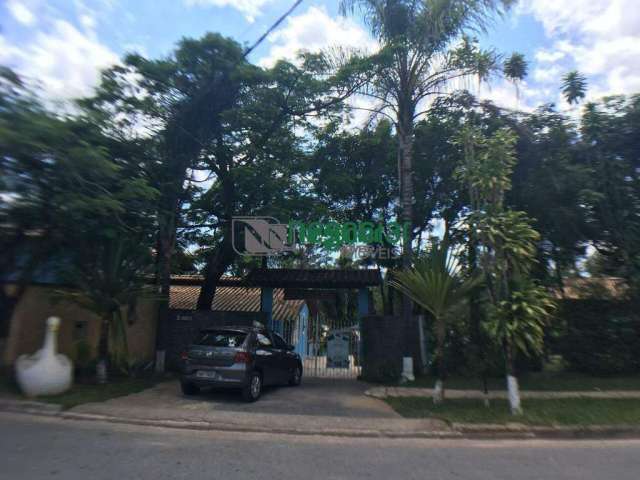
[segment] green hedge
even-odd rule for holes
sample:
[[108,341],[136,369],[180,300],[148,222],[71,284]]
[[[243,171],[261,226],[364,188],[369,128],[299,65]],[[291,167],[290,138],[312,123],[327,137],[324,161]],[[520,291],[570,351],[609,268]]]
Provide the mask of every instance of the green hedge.
[[591,374],[602,375],[622,373],[640,373],[640,315],[630,304],[605,300],[586,299],[588,300],[566,300],[561,302],[558,321],[564,331],[559,331],[551,348],[561,354],[572,370]]

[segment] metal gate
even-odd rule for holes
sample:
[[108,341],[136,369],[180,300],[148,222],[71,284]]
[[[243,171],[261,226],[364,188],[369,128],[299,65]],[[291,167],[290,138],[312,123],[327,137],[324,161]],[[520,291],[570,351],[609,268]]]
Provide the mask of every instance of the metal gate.
[[303,360],[304,375],[308,377],[337,378],[357,378],[361,373],[360,356],[360,329],[358,320],[338,320],[330,318],[318,312],[314,315],[301,316],[297,321],[284,324],[283,335],[287,341],[295,346],[295,351],[300,354]]

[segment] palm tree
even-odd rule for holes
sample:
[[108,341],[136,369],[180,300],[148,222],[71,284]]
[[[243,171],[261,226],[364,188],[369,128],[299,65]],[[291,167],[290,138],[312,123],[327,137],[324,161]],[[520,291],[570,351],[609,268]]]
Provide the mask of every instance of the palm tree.
[[440,403],[444,397],[444,382],[446,377],[445,356],[446,320],[449,313],[465,299],[467,295],[477,282],[473,279],[465,279],[461,268],[456,258],[450,251],[448,239],[434,244],[427,254],[417,259],[413,268],[395,273],[390,285],[404,294],[431,313],[435,321],[437,344],[435,359],[437,368],[437,379],[434,389],[433,399],[435,403]]
[[[371,80],[360,93],[373,99],[377,104],[374,113],[388,117],[393,123],[397,132],[398,146],[397,155],[401,222],[410,227],[410,234],[404,236],[402,262],[403,268],[411,268],[412,245],[414,220],[413,215],[414,192],[413,183],[413,147],[415,122],[429,111],[427,103],[449,93],[452,81],[471,77],[479,73],[486,75],[491,64],[497,69],[497,56],[481,51],[475,42],[464,36],[465,31],[485,31],[494,14],[500,14],[513,4],[514,0],[341,0],[341,13],[348,14],[360,13],[365,22],[381,44],[381,51],[374,57],[377,65]],[[411,314],[411,303],[408,296],[403,295],[403,323],[408,324]],[[455,43],[462,37],[462,44]]]
[[518,100],[520,99],[519,82],[521,81],[526,77],[528,69],[528,63],[525,59],[524,55],[520,53],[515,52],[505,61],[503,69],[505,77],[514,84],[516,91],[516,96]]
[[126,333],[126,314],[134,310],[137,300],[142,297],[152,298],[151,288],[144,274],[149,272],[152,261],[149,250],[145,247],[144,242],[136,242],[123,236],[115,239],[102,239],[98,243],[79,248],[67,272],[70,282],[77,288],[72,291],[61,292],[63,296],[96,314],[101,319],[96,370],[97,383],[107,383],[110,362],[113,367],[125,368],[128,366],[128,353]]
[[576,104],[585,97],[586,93],[587,85],[586,77],[581,74],[576,70],[568,72],[565,76],[562,77],[562,92],[569,105]]
[[458,172],[458,178],[468,185],[472,211],[465,219],[469,231],[474,233],[470,240],[480,260],[478,265],[483,274],[489,301],[490,322],[484,326],[489,336],[504,352],[506,376],[511,413],[522,414],[518,382],[515,369],[516,354],[539,351],[543,345],[544,325],[554,305],[548,293],[531,279],[531,269],[536,260],[537,246],[541,236],[532,226],[533,222],[524,212],[511,210],[504,205],[505,193],[511,189],[511,178],[517,159],[515,155],[516,134],[508,129],[497,130],[491,137],[486,137],[480,130],[473,128],[464,128],[460,135],[465,154],[465,162]]

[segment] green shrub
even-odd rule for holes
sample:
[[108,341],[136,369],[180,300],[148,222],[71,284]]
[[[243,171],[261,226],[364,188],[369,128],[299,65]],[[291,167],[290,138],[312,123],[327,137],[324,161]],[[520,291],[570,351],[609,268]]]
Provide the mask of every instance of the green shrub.
[[585,300],[571,300],[563,301],[559,313],[566,329],[554,342],[554,348],[561,354],[571,370],[591,374],[602,375],[640,372],[640,316],[626,303],[604,300],[589,299]]
[[[505,361],[503,352],[500,348],[484,336],[481,339],[482,345],[476,345],[469,334],[467,325],[461,322],[451,325],[445,346],[446,350],[446,366],[448,375],[459,375],[467,377],[481,377],[483,370],[490,377],[503,377],[505,373]],[[543,355],[535,355],[527,356],[520,354],[516,358],[516,371],[520,374],[542,371],[544,360]],[[437,374],[431,360],[428,374],[433,375]],[[429,354],[433,355],[433,338],[430,338]]]

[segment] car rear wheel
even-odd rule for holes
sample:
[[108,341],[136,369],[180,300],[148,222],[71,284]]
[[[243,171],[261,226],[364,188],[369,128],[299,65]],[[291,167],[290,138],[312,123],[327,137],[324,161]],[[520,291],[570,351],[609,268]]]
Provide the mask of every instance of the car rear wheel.
[[262,378],[259,372],[252,372],[252,373],[246,386],[243,388],[242,393],[243,399],[248,402],[252,402],[256,401],[260,397],[262,389]]
[[189,396],[197,394],[199,392],[199,388],[195,385],[193,383],[187,382],[181,382],[181,389],[183,394]]
[[289,385],[293,386],[297,386],[300,385],[302,378],[302,369],[300,365],[296,366],[293,372],[289,381]]

